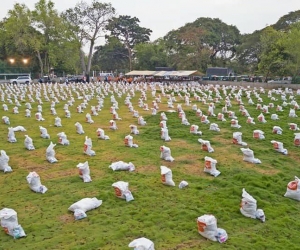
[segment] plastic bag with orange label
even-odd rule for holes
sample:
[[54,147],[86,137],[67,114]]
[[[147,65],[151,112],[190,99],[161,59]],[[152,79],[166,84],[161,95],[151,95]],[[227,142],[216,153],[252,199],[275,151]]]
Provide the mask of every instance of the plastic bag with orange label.
[[284,195],[285,197],[290,198],[295,200],[300,201],[300,181],[298,177],[296,176],[295,175],[295,180],[288,183],[286,193]]
[[2,208],[4,209],[0,210],[0,215],[1,225],[4,230],[6,234],[8,234],[12,236],[16,239],[23,237],[27,236],[26,235],[22,227],[18,223],[17,213],[15,210],[8,208]]
[[165,166],[161,166],[160,169],[161,167],[161,179],[163,184],[166,185],[171,186],[175,186],[175,184],[172,178],[172,170],[169,168]]
[[215,177],[217,177],[221,172],[216,169],[217,160],[214,159],[210,157],[205,156],[205,163],[204,172],[208,173],[214,176]]
[[225,242],[228,238],[228,236],[225,230],[221,228],[217,228],[217,220],[214,215],[210,215],[206,214],[197,218],[197,225],[199,234],[208,239],[212,241],[217,241],[221,243]]
[[85,183],[87,182],[91,182],[92,180],[90,176],[90,171],[88,163],[88,161],[87,161],[83,163],[79,163],[77,166],[77,167],[79,170],[79,177],[82,178]]
[[129,182],[119,181],[112,184],[112,185],[115,191],[115,195],[119,198],[124,199],[128,202],[132,200],[134,200],[133,196],[130,190],[129,189]]
[[262,209],[257,209],[257,201],[251,195],[247,193],[245,189],[243,187],[242,194],[242,199],[240,205],[240,211],[244,216],[255,219],[259,219],[261,222],[265,222],[265,215]]

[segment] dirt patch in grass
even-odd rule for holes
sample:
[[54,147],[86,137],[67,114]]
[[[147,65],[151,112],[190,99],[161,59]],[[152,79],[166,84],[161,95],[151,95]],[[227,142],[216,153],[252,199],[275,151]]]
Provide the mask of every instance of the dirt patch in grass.
[[201,243],[200,244],[199,239],[192,241],[187,241],[179,244],[175,247],[170,250],[177,250],[190,249],[190,248],[199,246]]
[[47,178],[48,179],[55,179],[64,178],[70,176],[74,176],[78,175],[78,171],[75,167],[74,169],[64,170],[58,171],[47,173],[45,173],[45,175]]
[[205,173],[203,172],[204,166],[204,161],[201,162],[199,159],[200,158],[199,155],[191,154],[187,155],[185,155],[177,157],[176,160],[176,161],[180,167],[179,169],[186,174],[193,175],[195,175],[203,177],[207,177],[207,173]]
[[156,172],[160,171],[159,167],[155,165],[145,165],[143,166],[138,166],[135,171],[138,173],[158,173]]
[[69,223],[74,221],[74,216],[71,214],[65,214],[60,216],[59,215],[58,220],[64,223]]

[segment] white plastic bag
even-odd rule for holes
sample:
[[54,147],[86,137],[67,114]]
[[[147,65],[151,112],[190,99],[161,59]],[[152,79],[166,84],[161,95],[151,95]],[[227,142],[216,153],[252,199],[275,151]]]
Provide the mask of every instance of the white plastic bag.
[[182,189],[188,186],[188,182],[184,180],[180,182],[178,187],[181,189]]
[[198,142],[201,144],[202,150],[207,151],[210,153],[214,152],[214,149],[211,147],[210,142],[211,141],[200,139],[198,139]]
[[4,173],[8,172],[12,172],[12,168],[8,165],[9,159],[9,157],[4,150],[1,150],[0,153],[0,171],[1,169]]
[[290,198],[295,200],[300,201],[300,181],[298,177],[296,176],[295,175],[295,180],[288,183],[286,193],[284,195],[285,197]]
[[78,122],[75,123],[76,131],[78,134],[84,134],[84,131],[82,125]]
[[67,138],[67,134],[66,136],[65,132],[61,132],[56,135],[60,138],[58,138],[58,143],[62,145],[68,145],[70,144],[68,139]]
[[41,126],[39,126],[40,130],[41,137],[45,139],[50,139],[50,135],[48,134],[47,129]]
[[212,215],[208,215],[206,214],[199,217],[198,217],[197,221],[197,225],[199,234],[208,239],[212,241],[217,241],[216,234],[217,236],[217,219]]
[[174,162],[174,158],[171,155],[171,151],[169,147],[163,146],[161,146],[160,149],[161,155],[160,153],[160,158],[164,160],[172,162],[173,160]]
[[115,121],[114,120],[110,120],[109,122],[110,126],[110,129],[115,130],[117,130],[118,129]]
[[161,139],[163,139],[165,141],[171,141],[171,136],[170,138],[168,128],[164,127],[166,128],[161,128]]
[[260,130],[254,130],[253,133],[253,138],[258,139],[265,139],[264,132]]
[[109,140],[110,139],[108,135],[105,135],[105,133],[103,129],[99,128],[96,130],[98,139],[107,140]]
[[175,184],[172,178],[172,170],[169,168],[165,166],[162,166],[160,167],[161,171],[161,179],[163,184],[166,185],[171,186],[175,186]]
[[12,236],[16,239],[23,237],[27,236],[26,235],[22,227],[18,223],[17,213],[15,210],[8,208],[2,208],[4,209],[0,210],[0,215],[1,225],[4,230],[6,234],[8,234]]
[[243,146],[247,146],[247,143],[246,143],[242,141],[242,133],[240,132],[233,132],[233,144],[237,144]]
[[54,163],[59,161],[55,158],[55,152],[54,148],[56,145],[57,144],[53,144],[51,140],[50,144],[46,150],[46,159],[49,161],[47,162]]
[[33,144],[33,142],[32,138],[31,138],[27,135],[25,135],[25,137],[24,144],[26,149],[30,150],[34,150],[35,148]]
[[136,125],[131,125],[129,126],[131,131],[129,132],[132,134],[138,135],[139,134],[139,130],[138,130]]
[[198,131],[199,127],[198,125],[193,125],[195,124],[191,125],[190,130],[190,132],[191,134],[202,135],[202,131]]
[[77,167],[79,170],[79,177],[82,178],[85,183],[87,182],[91,182],[92,180],[90,176],[90,171],[88,163],[88,161],[87,161],[83,163],[79,163],[77,166]]
[[135,249],[133,250],[155,250],[154,245],[154,243],[150,240],[146,238],[143,237],[141,238],[136,239],[129,243],[128,247],[133,248]]
[[265,215],[262,209],[257,209],[257,202],[251,195],[247,193],[245,189],[243,187],[242,194],[242,198],[240,206],[240,211],[244,216],[255,219],[259,219],[261,222],[265,222]]
[[12,143],[18,142],[17,141],[17,140],[15,136],[14,129],[13,127],[9,127],[8,129],[8,133],[7,140]]
[[35,192],[40,193],[44,193],[48,190],[45,186],[41,184],[40,177],[36,172],[30,172],[26,178],[27,181],[30,186],[30,189]]
[[9,117],[5,116],[2,116],[2,122],[5,124],[9,125],[10,124],[10,120]]
[[133,137],[131,135],[127,135],[126,137],[125,135],[124,142],[125,146],[128,147],[132,147],[137,148],[138,146],[137,144],[133,143]]
[[60,117],[56,117],[55,120],[55,126],[58,127],[62,127],[61,120],[61,118]]
[[205,163],[204,172],[208,173],[214,176],[215,177],[217,177],[221,172],[216,169],[217,160],[214,159],[210,157],[205,156],[204,161],[205,159]]
[[115,162],[110,165],[109,164],[109,168],[110,168],[114,171],[119,171],[117,170],[124,171],[130,171],[130,172],[135,170],[135,166],[130,162],[128,163],[121,161],[117,161],[119,162]]
[[128,202],[134,199],[130,190],[129,189],[129,182],[119,181],[114,183],[113,182],[112,187],[113,187],[115,191],[115,195],[119,198],[124,199]]
[[[98,200],[98,199],[94,197],[95,198],[84,198],[71,205],[68,209],[69,211],[76,212],[76,214],[82,212],[86,213],[86,212],[96,208],[100,206],[102,204],[102,200]],[[77,211],[75,210],[80,210],[82,211]],[[76,217],[74,213],[75,218],[76,220]],[[84,216],[83,214],[82,216]]]
[[90,137],[89,139],[86,135],[84,145],[84,153],[90,156],[95,156],[96,154],[95,155],[95,151],[92,150],[92,141]]
[[244,155],[243,160],[251,163],[259,164],[262,162],[259,159],[255,158],[254,159],[254,154],[252,150],[248,148],[241,148],[241,150],[243,154]]
[[271,143],[273,144],[273,148],[278,152],[282,153],[282,154],[286,155],[288,154],[288,150],[284,148],[283,147],[283,143],[275,140],[272,140]]

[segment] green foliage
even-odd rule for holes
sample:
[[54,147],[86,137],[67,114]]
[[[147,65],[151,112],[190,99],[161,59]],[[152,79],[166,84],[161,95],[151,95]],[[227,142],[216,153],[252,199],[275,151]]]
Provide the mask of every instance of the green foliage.
[[132,70],[133,53],[133,49],[137,44],[147,42],[150,40],[150,35],[152,32],[152,30],[139,26],[139,19],[135,17],[131,17],[127,15],[121,15],[118,17],[113,17],[106,26],[106,29],[110,32],[110,36],[116,37],[124,46],[128,50],[129,65],[129,69]]
[[135,69],[141,69],[155,70],[155,67],[166,67],[167,65],[167,56],[165,48],[164,43],[159,41],[156,43],[141,43],[135,46],[135,54],[137,61]]
[[108,72],[114,71],[117,69],[124,69],[128,67],[127,65],[128,59],[128,52],[126,48],[124,46],[117,38],[113,37],[108,37],[105,45],[96,47],[93,56],[92,64],[95,65],[95,70],[107,71]]

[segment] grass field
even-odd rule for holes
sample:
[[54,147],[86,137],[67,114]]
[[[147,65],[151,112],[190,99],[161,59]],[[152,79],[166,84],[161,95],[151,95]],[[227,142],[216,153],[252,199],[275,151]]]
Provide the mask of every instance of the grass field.
[[[165,86],[163,95],[162,89],[157,86],[155,96],[162,96],[157,115],[153,115],[137,105],[144,91],[148,100],[143,100],[151,109],[154,98],[149,85],[64,85],[48,85],[18,86],[2,84],[0,88],[0,93],[8,107],[8,111],[0,110],[0,117],[9,116],[11,125],[1,123],[0,150],[5,150],[10,159],[9,164],[14,171],[10,173],[0,173],[1,190],[0,199],[1,209],[5,207],[16,210],[19,222],[27,234],[26,238],[14,239],[3,231],[0,232],[0,249],[87,249],[116,250],[129,249],[128,243],[137,238],[145,237],[153,241],[157,250],[234,249],[300,249],[298,237],[300,223],[299,219],[300,206],[299,202],[284,197],[287,184],[300,174],[299,165],[300,159],[299,148],[294,145],[294,132],[289,129],[288,123],[292,122],[300,125],[298,117],[294,118],[288,117],[292,93],[286,93],[287,103],[282,112],[276,112],[276,105],[282,105],[281,93],[274,90],[270,94],[278,100],[271,100],[267,90],[261,94],[260,90],[242,89],[242,102],[257,124],[247,124],[246,119],[239,110],[240,106],[234,97],[240,89],[227,88],[226,93],[230,95],[232,107],[228,107],[238,118],[241,129],[232,128],[227,113],[225,122],[220,121],[215,117],[207,117],[210,121],[218,124],[221,132],[209,131],[209,124],[202,124],[191,106],[187,106],[180,96],[190,93],[191,105],[196,104],[206,115],[209,105],[193,99],[195,93],[201,97],[216,96],[214,89],[207,86]],[[218,219],[218,227],[224,228],[230,238],[223,244],[207,240],[198,234],[196,219],[203,214],[212,214]],[[262,208],[266,216],[266,222],[244,217],[239,210],[243,187],[257,200],[258,208]],[[99,208],[87,212],[87,218],[75,222],[72,212],[68,211],[68,206],[85,197],[96,197],[104,202]],[[131,103],[148,124],[138,127],[140,134],[133,136],[138,148],[124,147],[124,137],[130,133],[129,124],[137,125],[137,121],[124,103],[126,95],[131,95]],[[170,113],[167,104],[167,96],[173,93],[175,97],[174,110],[181,103],[189,123],[199,125],[199,129],[203,132],[202,136],[190,134],[190,126],[182,125],[177,112]],[[262,164],[254,164],[243,161],[241,146],[232,144],[232,134],[235,130],[243,133],[242,138],[254,152],[254,157],[261,160]],[[70,142],[70,146],[56,145],[55,149],[58,162],[51,165],[46,159],[45,153],[50,141],[57,144],[59,132],[65,132]],[[135,201],[127,202],[115,196],[112,184],[119,180],[129,182],[129,186]],[[40,175],[42,183],[49,189],[45,194],[33,193],[25,179],[30,171],[35,171]],[[112,118],[110,111],[112,94],[116,98],[119,108],[117,112],[122,120],[117,121],[118,131],[109,130],[109,122]],[[266,123],[258,123],[257,116],[262,112],[256,109],[257,99],[253,93],[258,92],[263,101],[262,105],[274,104],[275,108],[269,108],[269,114],[265,114]],[[210,156],[218,161],[217,169],[222,173],[216,178],[204,172],[204,156]],[[77,164],[86,161],[90,164],[92,182],[86,184],[79,178]],[[163,165],[172,169],[175,188],[161,184],[160,167]],[[160,112],[165,112],[168,119],[167,124],[172,141],[164,142],[160,137]],[[115,161],[132,162],[136,168],[135,172],[121,171],[112,171],[108,166]],[[85,123],[85,115],[98,103],[97,96],[103,96],[104,105],[98,116],[92,116],[93,124]],[[26,128],[27,132],[15,132],[17,143],[7,142],[8,127],[15,127],[20,125]],[[92,157],[82,153],[85,136],[91,137],[96,155]],[[54,117],[50,111],[51,100],[56,96],[59,101],[55,107],[57,114],[62,120],[62,127],[54,127]],[[159,147],[163,145],[170,148],[175,161],[167,162],[161,159]],[[284,143],[284,148],[288,149],[288,155],[279,154],[273,148],[270,140],[277,140]],[[215,152],[211,153],[203,151],[198,141],[199,138],[210,141]],[[37,97],[41,97],[44,121],[36,121],[35,116],[38,104]],[[76,107],[84,101],[78,97],[90,96],[87,107],[83,113],[76,113]],[[33,139],[35,150],[30,152],[24,148],[25,133]],[[225,104],[225,95],[220,88],[221,101],[215,104],[215,114],[220,113]],[[31,117],[25,117],[25,103],[29,101],[28,94],[35,100],[32,104]],[[110,140],[98,140],[96,133],[97,128],[103,128]],[[64,106],[73,97],[75,101],[70,107],[71,118],[65,118]],[[265,140],[253,139],[253,132],[256,128],[265,132]],[[40,137],[39,125],[47,128],[51,138],[46,140]],[[86,134],[76,134],[75,122],[80,122]],[[12,109],[15,105],[15,97],[20,101],[19,114],[13,114]],[[283,135],[272,134],[272,128],[276,125],[283,129]],[[179,189],[178,184],[184,179],[190,184],[187,188]],[[251,97],[255,104],[250,106],[246,97],[246,90],[251,92]],[[272,113],[278,114],[279,120],[275,121],[270,119]],[[300,97],[294,92],[294,100],[299,101]],[[50,102],[47,102],[45,96],[49,96]]]

